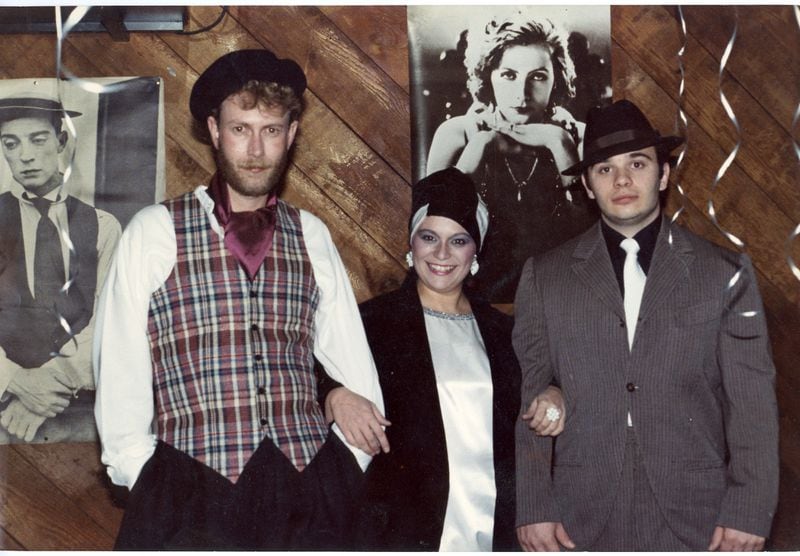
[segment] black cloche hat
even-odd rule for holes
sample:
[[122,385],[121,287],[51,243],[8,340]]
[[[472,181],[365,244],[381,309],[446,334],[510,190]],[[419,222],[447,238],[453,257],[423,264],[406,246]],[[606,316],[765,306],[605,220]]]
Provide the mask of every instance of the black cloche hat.
[[478,208],[479,198],[473,182],[470,177],[454,167],[448,168],[435,172],[417,182],[412,189],[412,203],[411,216],[408,229],[412,232],[414,217],[418,210],[428,204],[426,216],[442,216],[455,221],[467,231],[480,248],[482,238],[476,212]]
[[217,59],[202,73],[193,86],[190,98],[190,110],[195,119],[204,122],[211,113],[216,108],[230,95],[239,91],[251,80],[273,82],[291,87],[298,97],[302,96],[307,84],[305,75],[301,67],[294,60],[277,58],[272,52],[264,49],[247,49],[231,52]]
[[628,100],[621,100],[603,108],[592,108],[588,115],[583,147],[584,159],[561,173],[565,175],[578,175],[592,165],[616,155],[652,146],[662,147],[670,151],[681,144],[685,140],[677,136],[661,136],[635,104]]

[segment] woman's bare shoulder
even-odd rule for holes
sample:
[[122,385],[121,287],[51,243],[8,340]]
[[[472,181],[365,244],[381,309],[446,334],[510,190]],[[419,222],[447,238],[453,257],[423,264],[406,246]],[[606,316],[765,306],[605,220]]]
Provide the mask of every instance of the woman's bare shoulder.
[[466,132],[467,128],[472,122],[472,118],[467,114],[456,116],[446,120],[441,123],[436,130],[436,134],[457,135],[463,136]]

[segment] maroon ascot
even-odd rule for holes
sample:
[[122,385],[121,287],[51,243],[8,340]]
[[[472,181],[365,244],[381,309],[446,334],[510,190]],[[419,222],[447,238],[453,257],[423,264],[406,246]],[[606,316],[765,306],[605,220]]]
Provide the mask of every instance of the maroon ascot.
[[215,173],[210,183],[208,191],[215,204],[214,209],[214,214],[225,232],[224,237],[224,244],[244,268],[251,282],[255,277],[271,249],[274,233],[276,218],[277,195],[270,194],[264,207],[253,211],[231,212],[227,184]]

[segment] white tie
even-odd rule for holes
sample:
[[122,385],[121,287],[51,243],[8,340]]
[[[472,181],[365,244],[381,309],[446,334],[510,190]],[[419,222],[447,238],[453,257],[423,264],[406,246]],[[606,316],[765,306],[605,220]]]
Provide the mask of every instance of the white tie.
[[622,249],[626,251],[626,258],[624,262],[623,272],[624,294],[624,307],[626,319],[626,325],[628,337],[629,349],[632,347],[641,301],[646,279],[646,276],[638,262],[637,255],[639,248],[638,242],[631,238],[627,238],[621,242]]

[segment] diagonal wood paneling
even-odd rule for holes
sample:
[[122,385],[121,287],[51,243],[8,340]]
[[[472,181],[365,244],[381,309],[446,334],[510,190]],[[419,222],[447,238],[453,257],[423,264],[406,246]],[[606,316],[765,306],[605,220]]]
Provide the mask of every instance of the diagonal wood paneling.
[[[4,445],[0,450],[8,471],[4,476],[4,487],[0,499],[3,503],[0,515],[0,525],[5,533],[26,549],[39,550],[66,548],[78,550],[109,549],[113,546],[114,534],[106,530],[91,517],[82,507],[80,497],[71,498],[69,494],[74,486],[73,477],[65,476],[59,471],[49,473],[40,469],[31,461],[22,455],[21,451]],[[63,454],[74,453],[76,444],[61,448]],[[104,505],[103,501],[95,499],[96,509],[100,510]],[[97,467],[96,460],[87,465],[87,469]],[[35,447],[37,454],[44,453],[46,449]],[[43,456],[37,455],[36,460]]]
[[[344,259],[359,301],[393,288],[403,276],[411,174],[408,51],[405,6],[236,6],[212,32],[189,36],[166,33],[131,34],[128,42],[114,42],[105,34],[71,35],[64,45],[64,64],[78,76],[157,75],[164,79],[168,196],[178,195],[207,180],[214,167],[210,149],[193,134],[188,109],[189,92],[198,74],[219,56],[233,49],[268,47],[280,56],[295,58],[308,72],[307,110],[287,177],[284,198],[317,214],[328,225]],[[791,145],[791,119],[800,96],[800,36],[791,6],[683,6],[687,29],[685,110],[689,119],[689,152],[677,176],[687,195],[682,199],[674,190],[667,204],[669,213],[684,205],[681,221],[690,229],[723,245],[727,242],[707,217],[706,207],[715,173],[738,139],[719,101],[719,61],[738,16],[738,37],[721,83],[742,125],[742,149],[712,198],[722,225],[743,239],[759,274],[779,376],[777,384],[781,416],[782,498],[770,547],[780,550],[800,550],[800,377],[796,367],[796,340],[800,334],[800,284],[785,265],[784,241],[800,219],[800,175]],[[0,447],[0,549],[110,549],[121,516],[103,474],[96,444]],[[639,103],[662,131],[671,131],[676,121],[680,79],[677,54],[682,43],[677,8],[662,6],[612,6],[613,72],[615,98],[628,97]],[[55,70],[55,37],[51,35],[0,35],[0,78],[52,76]],[[217,18],[219,6],[190,7],[188,28],[199,29]],[[800,240],[793,253],[800,260]]]
[[312,91],[374,149],[401,175],[410,180],[410,151],[408,147],[410,134],[408,93],[392,80],[337,27],[316,7],[237,7],[231,13],[240,21],[247,21],[250,28],[261,42],[294,59],[304,67]]
[[407,17],[405,7],[384,9],[354,10],[349,7],[326,6],[320,8],[326,16],[366,54],[371,58],[408,94],[409,90],[408,50],[407,33]]

